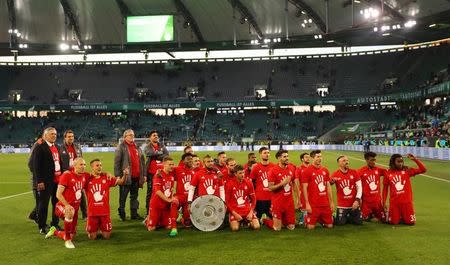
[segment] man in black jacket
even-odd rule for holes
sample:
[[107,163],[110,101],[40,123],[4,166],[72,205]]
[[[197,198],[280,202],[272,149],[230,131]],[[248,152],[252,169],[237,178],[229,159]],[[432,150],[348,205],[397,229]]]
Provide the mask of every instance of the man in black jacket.
[[39,232],[44,235],[46,234],[46,225],[48,210],[48,204],[51,198],[53,208],[51,225],[57,227],[58,227],[59,218],[54,214],[55,206],[57,202],[56,191],[58,181],[61,174],[66,169],[61,166],[60,151],[56,145],[57,132],[55,128],[51,127],[44,130],[44,142],[36,147],[33,159],[33,168],[37,182],[38,199],[39,201],[37,217],[38,215],[38,222]]
[[36,176],[34,172],[34,170],[33,161],[36,147],[44,142],[42,136],[39,136],[35,143],[32,146],[30,150],[30,156],[28,160],[28,167],[30,171],[31,175],[31,181],[32,189],[35,201],[35,205],[28,217],[29,219],[35,221],[37,224],[37,212],[39,201],[38,202],[37,181]]
[[[63,168],[69,168],[69,169],[73,167],[73,161],[78,157],[82,157],[82,150],[79,144],[74,143],[75,137],[73,130],[66,130],[63,135],[64,139],[63,145],[61,147],[61,164]],[[86,196],[84,190],[83,190],[82,194],[80,207],[83,219],[86,219],[87,217]]]

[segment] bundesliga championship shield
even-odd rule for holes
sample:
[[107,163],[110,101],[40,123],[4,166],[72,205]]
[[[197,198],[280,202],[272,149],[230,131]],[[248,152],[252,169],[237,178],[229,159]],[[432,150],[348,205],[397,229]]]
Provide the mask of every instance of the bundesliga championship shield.
[[191,210],[191,220],[194,226],[198,229],[202,231],[213,231],[220,227],[224,220],[226,211],[226,207],[223,201],[219,197],[212,195],[205,195],[199,197],[193,201],[190,208]]

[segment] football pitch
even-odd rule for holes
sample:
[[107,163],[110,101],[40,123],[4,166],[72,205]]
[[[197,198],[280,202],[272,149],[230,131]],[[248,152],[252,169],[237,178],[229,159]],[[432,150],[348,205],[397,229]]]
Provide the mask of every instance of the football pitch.
[[[265,264],[438,264],[450,264],[450,162],[423,160],[427,168],[425,175],[416,176],[412,181],[417,224],[411,227],[403,225],[394,226],[374,223],[365,223],[361,226],[350,225],[331,229],[318,228],[312,231],[297,227],[293,232],[284,229],[280,232],[272,231],[263,226],[260,231],[252,231],[247,228],[233,234],[228,228],[208,233],[180,228],[178,237],[169,239],[167,230],[148,232],[140,221],[128,220],[124,222],[120,221],[117,214],[118,198],[118,187],[111,190],[111,214],[113,225],[111,240],[88,240],[85,230],[85,221],[79,220],[77,229],[78,233],[74,239],[75,249],[66,249],[62,240],[56,238],[46,239],[38,233],[37,225],[26,218],[34,205],[30,185],[26,154],[0,154],[0,245],[2,249],[0,264]],[[364,164],[362,153],[352,152],[337,152],[325,151],[323,164],[328,167],[331,173],[337,169],[336,157],[341,153],[349,156],[351,168],[359,168]],[[85,153],[87,162],[94,158],[101,158],[105,170],[112,173],[114,153]],[[227,152],[228,157],[233,157],[240,163],[245,163],[247,152]],[[145,215],[145,190],[140,189],[139,194],[140,206],[139,215]],[[290,161],[299,165],[299,151],[289,151]],[[378,155],[378,165],[387,167],[389,156]],[[172,153],[177,164],[181,153]],[[127,200],[127,218],[129,219],[129,204]],[[270,159],[275,162],[273,150]],[[415,165],[405,158],[409,166]],[[200,157],[207,152],[199,152]]]

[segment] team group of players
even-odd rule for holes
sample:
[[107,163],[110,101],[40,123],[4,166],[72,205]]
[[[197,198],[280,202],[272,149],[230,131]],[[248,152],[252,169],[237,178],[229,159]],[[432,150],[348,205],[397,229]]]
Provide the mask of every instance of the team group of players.
[[[269,162],[270,150],[263,146],[259,151],[260,161],[256,163],[256,155],[250,154],[248,163],[242,166],[237,164],[233,158],[227,158],[224,152],[219,153],[216,164],[211,156],[207,155],[200,161],[199,157],[191,152],[184,153],[178,166],[170,156],[164,157],[153,179],[153,191],[150,199],[148,215],[144,222],[149,232],[161,227],[170,228],[170,236],[177,236],[177,219],[182,215],[180,222],[185,227],[190,227],[190,205],[197,196],[214,195],[224,200],[228,210],[228,222],[232,231],[237,231],[244,223],[254,229],[260,229],[260,220],[268,227],[278,232],[283,226],[292,231],[298,223],[309,229],[314,229],[318,223],[327,228],[348,223],[362,224],[363,220],[372,220],[395,224],[402,222],[411,225],[415,224],[415,217],[410,177],[426,172],[425,165],[409,153],[407,157],[417,164],[418,168],[405,167],[402,155],[392,155],[388,170],[376,166],[376,153],[368,152],[364,155],[367,165],[357,170],[349,168],[349,159],[345,156],[337,157],[338,169],[330,175],[329,170],[322,165],[322,155],[320,150],[300,154],[301,164],[297,167],[289,161],[288,150],[279,150],[276,154],[277,163]],[[72,239],[75,234],[79,208],[83,189],[86,194],[88,216],[86,230],[90,239],[95,239],[99,230],[104,238],[109,238],[112,227],[110,215],[109,196],[110,187],[123,184],[129,175],[129,169],[125,169],[122,177],[115,177],[103,172],[101,161],[97,159],[90,161],[91,173],[86,173],[86,162],[81,158],[76,158],[73,162],[73,168],[60,176],[57,192],[58,201],[55,213],[64,220],[64,230],[59,231],[53,226],[45,237],[55,235],[65,240],[67,248],[73,247]],[[336,185],[337,199],[337,207],[335,207],[331,185]],[[299,223],[295,218],[296,208],[301,211]]]

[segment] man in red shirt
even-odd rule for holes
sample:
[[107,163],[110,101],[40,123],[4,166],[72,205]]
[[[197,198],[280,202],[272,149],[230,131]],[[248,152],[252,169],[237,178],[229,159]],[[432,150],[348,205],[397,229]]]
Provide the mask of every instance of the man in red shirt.
[[234,168],[233,173],[236,177],[226,183],[226,196],[227,206],[229,213],[229,219],[230,227],[232,231],[238,231],[240,226],[240,222],[248,222],[251,227],[256,230],[260,228],[259,222],[254,212],[256,201],[255,194],[252,182],[248,178],[244,178],[244,168],[240,165],[236,165]]
[[226,187],[226,183],[231,180],[235,178],[234,171],[235,165],[236,167],[236,162],[234,158],[227,158],[225,163],[226,165],[226,170],[222,172],[222,179],[224,187]]
[[146,162],[147,189],[146,198],[146,211],[148,214],[149,206],[149,202],[151,198],[152,194],[152,179],[154,175],[158,169],[162,169],[162,161],[165,156],[169,156],[169,153],[167,149],[159,140],[159,135],[156,130],[152,130],[149,134],[149,138],[150,142],[145,146],[144,152],[147,159]]
[[399,224],[401,220],[402,222],[408,225],[414,225],[416,221],[415,213],[413,203],[413,198],[410,178],[416,175],[421,174],[426,172],[426,169],[423,163],[412,154],[406,156],[417,164],[418,168],[411,168],[404,165],[403,157],[399,154],[393,154],[390,159],[389,167],[383,180],[383,204],[385,208],[387,208],[386,201],[389,193],[389,209],[387,221],[391,224]]
[[[179,206],[182,210],[182,222],[185,227],[190,227],[191,225],[190,215],[187,202],[188,195],[190,188],[190,184],[192,180],[194,174],[192,153],[184,153],[181,158],[183,165],[175,168],[175,178],[177,185],[176,196],[179,202]],[[175,207],[175,204],[171,205]]]
[[82,195],[82,192],[89,177],[89,174],[85,173],[86,162],[81,158],[76,158],[74,161],[74,167],[73,171],[67,171],[61,175],[56,194],[59,201],[56,205],[55,213],[59,218],[64,219],[64,231],[58,231],[53,225],[44,238],[48,238],[54,235],[64,240],[66,248],[75,248],[72,239],[76,233],[76,228],[78,217],[78,211]]
[[248,154],[248,160],[246,164],[244,164],[245,177],[248,178],[250,177],[250,175],[253,165],[257,163],[257,159],[255,153],[252,152]]
[[304,224],[304,220],[306,216],[307,213],[306,208],[304,197],[302,194],[301,183],[300,185],[302,173],[310,164],[310,156],[309,154],[305,152],[300,155],[300,159],[301,163],[297,168],[295,174],[295,185],[300,188],[298,188],[299,192],[299,198],[296,200],[300,201],[300,208],[301,212],[299,218],[299,224],[302,225]]
[[197,156],[199,155],[194,154],[192,155],[193,161],[193,169],[194,173],[196,173],[204,168],[202,163],[201,162],[199,157]]
[[[81,146],[75,143],[75,136],[73,130],[66,130],[63,135],[65,140],[61,146],[61,166],[66,169],[71,169],[73,166],[73,162],[75,158],[83,156]],[[83,190],[83,192],[80,207],[83,219],[86,219],[87,215],[86,196]]]
[[110,204],[109,200],[110,196],[110,187],[124,184],[129,174],[129,168],[125,169],[121,178],[112,177],[109,173],[103,173],[102,164],[99,159],[95,159],[90,162],[91,170],[91,174],[86,186],[86,190],[85,192],[87,196],[88,205],[88,216],[86,226],[86,231],[90,240],[96,240],[99,229],[104,239],[109,239],[111,234],[112,226],[110,215]]
[[349,159],[345,156],[339,156],[337,160],[339,167],[331,176],[331,185],[336,184],[337,198],[337,204],[335,225],[343,225],[349,223],[360,225],[362,224],[362,218],[360,208],[362,193],[362,187],[361,180],[357,171],[349,168]]
[[146,220],[146,224],[148,231],[153,231],[159,227],[164,227],[171,229],[169,235],[172,237],[178,235],[177,228],[176,219],[178,215],[178,208],[179,204],[178,200],[174,194],[174,182],[175,184],[174,168],[175,164],[171,157],[166,156],[163,160],[163,169],[158,169],[153,178],[153,189],[148,216]]
[[225,152],[224,151],[217,153],[217,163],[215,164],[216,168],[222,172],[223,173],[227,170],[226,165],[227,156]]
[[376,222],[384,220],[384,212],[382,204],[381,191],[381,176],[386,176],[386,170],[382,168],[376,166],[376,158],[377,154],[373,152],[368,152],[364,154],[364,157],[367,165],[362,167],[357,171],[361,179],[363,189],[361,207],[361,211],[363,220],[367,220],[371,219]]
[[280,150],[276,153],[276,157],[278,160],[278,164],[274,166],[269,173],[268,180],[269,178],[269,189],[272,193],[271,202],[272,200],[272,212],[273,220],[264,218],[263,220],[266,225],[276,231],[280,231],[283,224],[287,229],[291,230],[295,229],[295,209],[293,197],[293,189],[295,189],[294,182],[295,172],[292,168],[288,166],[289,162],[288,150]]
[[334,209],[334,205],[330,183],[329,170],[322,166],[322,155],[320,150],[314,150],[309,154],[313,160],[312,164],[302,172],[301,181],[303,194],[305,201],[305,208],[307,212],[306,223],[308,229],[314,229],[317,222],[318,222],[328,228],[333,228],[333,219],[332,212]]
[[259,149],[260,161],[253,166],[250,174],[250,178],[253,182],[255,187],[256,200],[256,205],[255,210],[258,218],[262,218],[263,214],[270,217],[272,216],[270,212],[271,204],[271,193],[269,189],[268,173],[274,165],[273,163],[269,162],[270,154],[270,150],[266,147],[262,147]]
[[193,200],[195,192],[197,192],[197,196],[210,195],[214,195],[221,198],[225,202],[225,192],[222,179],[219,176],[221,173],[215,166],[212,159],[210,155],[206,155],[203,159],[204,169],[196,173],[193,177],[191,183],[191,187],[188,194],[188,204],[190,204]]

